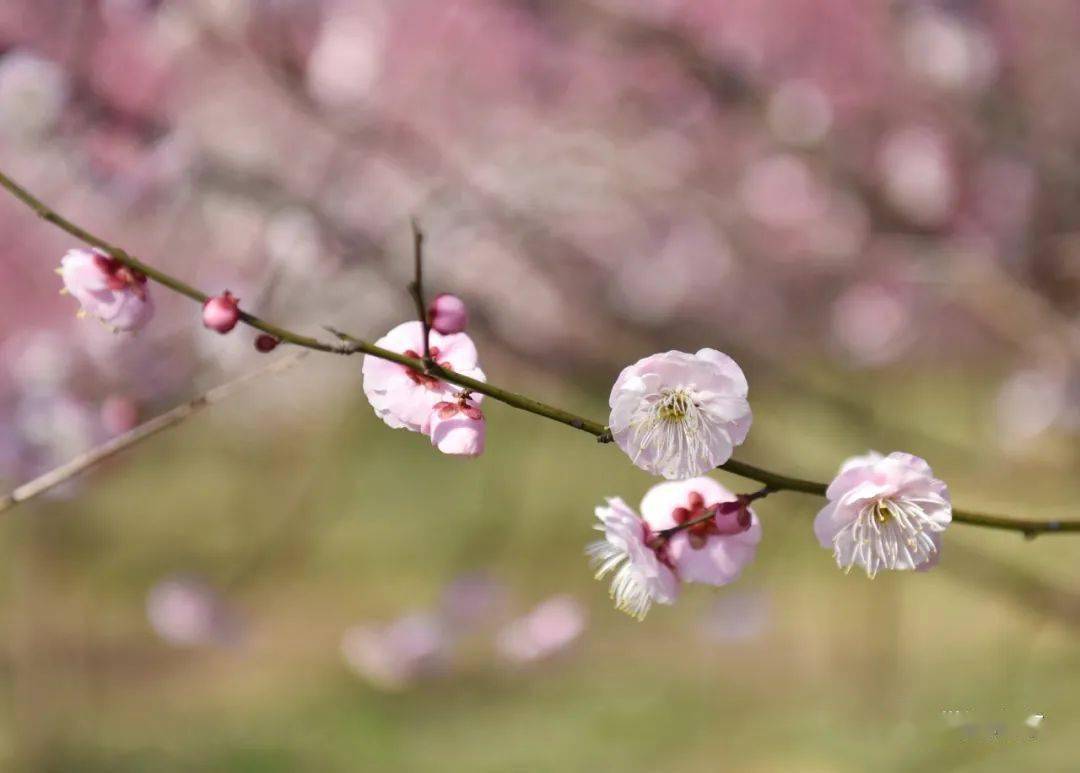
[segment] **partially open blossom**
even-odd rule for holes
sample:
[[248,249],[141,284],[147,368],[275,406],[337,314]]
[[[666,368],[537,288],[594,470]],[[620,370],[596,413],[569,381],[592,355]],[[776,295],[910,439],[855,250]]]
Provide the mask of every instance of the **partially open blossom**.
[[581,603],[568,595],[553,596],[541,603],[525,616],[512,621],[501,630],[496,639],[496,648],[502,657],[515,663],[530,663],[551,657],[565,650],[577,640],[585,629],[586,615]]
[[472,457],[478,456],[483,452],[485,444],[486,424],[483,414],[470,397],[459,397],[455,400],[438,402],[432,409],[422,431],[430,437],[433,445],[445,454]]
[[595,514],[602,524],[596,528],[604,533],[605,539],[589,545],[587,552],[597,570],[595,579],[602,579],[614,570],[610,593],[618,609],[642,620],[654,601],[663,604],[673,604],[679,593],[679,580],[663,553],[651,546],[654,535],[649,525],[619,498],[609,498],[607,506],[596,507]]
[[209,298],[203,305],[202,317],[204,326],[219,333],[224,334],[230,332],[236,325],[239,320],[239,310],[238,306],[239,300],[230,292],[226,291],[220,295]]
[[894,452],[887,456],[873,452],[846,460],[827,490],[828,503],[817,515],[814,525],[815,534],[823,547],[832,548],[838,565],[846,570],[859,565],[872,579],[881,569],[910,570],[932,566],[940,549],[940,536],[951,521],[952,510],[947,485],[933,476],[931,468],[923,459],[906,453]]
[[[697,582],[720,586],[736,580],[743,568],[753,560],[762,534],[760,522],[749,506],[740,501],[739,497],[711,478],[700,477],[684,481],[660,483],[649,489],[641,503],[641,514],[651,529],[656,532],[699,521],[694,525],[673,534],[667,539],[666,554],[679,578],[685,582]],[[715,511],[713,517],[702,520],[705,516]]]
[[[363,361],[363,390],[376,413],[388,426],[422,432],[436,404],[456,400],[459,388],[426,374],[396,363],[366,354]],[[432,330],[430,336],[430,354],[441,367],[478,380],[485,380],[485,375],[477,364],[477,350],[471,339],[464,333],[444,335]],[[400,324],[376,342],[377,346],[420,359],[424,353],[422,326],[418,320]],[[478,403],[482,396],[474,395],[471,400]]]
[[143,327],[153,316],[153,305],[148,289],[146,276],[99,250],[74,249],[67,252],[62,259],[59,271],[66,290],[79,302],[84,312],[99,319],[110,328],[119,331],[132,331]]
[[459,333],[465,330],[468,319],[467,309],[464,302],[457,296],[445,293],[436,296],[429,306],[428,314],[431,327],[440,333],[445,334]]
[[672,351],[649,356],[624,369],[614,384],[609,400],[611,411],[609,423],[613,439],[638,467],[670,479],[684,479],[702,474],[728,460],[734,448],[745,440],[752,421],[751,409],[747,400],[748,386],[742,370],[730,357],[716,350],[705,348],[694,354]]

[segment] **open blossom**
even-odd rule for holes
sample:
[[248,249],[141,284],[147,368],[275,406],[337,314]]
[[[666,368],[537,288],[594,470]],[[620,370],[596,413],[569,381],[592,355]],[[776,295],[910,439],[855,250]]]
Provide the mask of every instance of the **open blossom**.
[[828,504],[818,513],[814,524],[815,534],[823,547],[832,548],[838,565],[847,570],[859,565],[872,579],[881,569],[898,570],[925,569],[934,565],[940,550],[940,536],[951,521],[952,511],[947,485],[933,476],[931,469],[924,459],[897,451],[886,456],[872,452],[846,460],[827,490]]
[[84,312],[99,319],[110,328],[119,331],[132,331],[143,327],[153,316],[153,305],[148,289],[146,276],[99,250],[72,249],[62,259],[59,271],[66,290],[79,302]]
[[[666,542],[666,555],[680,580],[722,586],[737,579],[743,568],[753,560],[762,534],[760,522],[752,510],[741,502],[737,496],[712,478],[700,477],[684,481],[660,483],[649,489],[641,503],[641,514],[651,529],[657,532],[690,523],[695,524],[671,535]],[[711,519],[704,517],[713,512]]]
[[[367,355],[363,359],[363,387],[365,394],[378,416],[391,427],[421,432],[429,419],[433,408],[440,402],[453,402],[460,388],[396,363]],[[464,333],[445,335],[430,331],[430,354],[441,367],[478,380],[485,380],[485,375],[477,364],[477,350],[471,339]],[[420,321],[410,321],[398,325],[376,342],[377,346],[416,358],[423,357],[423,333]],[[474,395],[472,399],[478,402],[481,395]]]
[[484,451],[486,430],[486,422],[481,410],[473,403],[471,397],[460,397],[455,401],[444,401],[435,404],[421,430],[430,437],[433,445],[445,454],[472,457],[478,456]]
[[662,560],[658,551],[651,546],[654,536],[650,526],[619,498],[609,498],[607,506],[596,507],[595,514],[602,524],[596,528],[604,533],[605,539],[589,545],[587,552],[597,569],[596,579],[601,579],[615,571],[611,586],[611,594],[617,609],[643,620],[654,601],[663,604],[673,604],[679,593],[679,580],[672,568]]
[[745,440],[752,421],[751,409],[747,400],[748,386],[742,370],[730,357],[716,350],[705,348],[694,354],[672,351],[649,356],[624,369],[615,382],[609,400],[611,411],[609,425],[614,440],[638,467],[670,479],[684,479],[702,474],[728,460],[734,448]]

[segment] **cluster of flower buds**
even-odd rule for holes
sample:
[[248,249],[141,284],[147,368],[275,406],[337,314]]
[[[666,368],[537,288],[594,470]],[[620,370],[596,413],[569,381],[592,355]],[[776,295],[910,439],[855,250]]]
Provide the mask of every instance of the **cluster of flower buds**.
[[464,303],[455,296],[443,294],[435,298],[428,310],[429,331],[426,348],[424,339],[425,325],[419,321],[405,322],[395,327],[376,342],[378,346],[422,362],[426,351],[434,368],[409,366],[366,355],[363,362],[363,390],[376,413],[388,426],[426,434],[439,451],[454,456],[475,457],[484,452],[486,423],[479,406],[482,395],[459,389],[437,377],[437,370],[450,371],[482,382],[486,378],[479,366],[476,346],[463,330],[468,316]]

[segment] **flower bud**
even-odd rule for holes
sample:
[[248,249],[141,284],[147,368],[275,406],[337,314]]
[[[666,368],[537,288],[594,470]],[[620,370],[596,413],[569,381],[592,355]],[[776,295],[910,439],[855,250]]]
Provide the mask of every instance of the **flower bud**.
[[255,349],[261,353],[267,353],[272,351],[277,347],[280,342],[280,340],[273,336],[265,333],[258,336],[255,340]]
[[219,333],[224,334],[230,332],[235,326],[239,319],[238,299],[226,290],[222,295],[210,298],[204,303],[202,316],[204,326]]
[[427,423],[426,431],[435,447],[443,453],[469,457],[479,456],[484,450],[486,426],[482,412],[467,398],[459,398],[459,402],[439,402],[433,407]]
[[436,296],[429,306],[428,313],[431,327],[439,333],[445,335],[463,332],[466,327],[468,318],[466,304],[457,296],[445,293]]

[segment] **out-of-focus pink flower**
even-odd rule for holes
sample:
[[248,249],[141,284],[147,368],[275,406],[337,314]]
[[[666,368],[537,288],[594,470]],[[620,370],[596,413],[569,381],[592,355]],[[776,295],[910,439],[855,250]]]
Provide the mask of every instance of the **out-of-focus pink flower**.
[[385,19],[375,6],[369,4],[368,8],[361,10],[340,5],[325,18],[309,59],[307,70],[308,88],[315,99],[330,108],[341,109],[362,107],[383,71]]
[[551,597],[541,603],[525,616],[511,622],[500,631],[496,640],[497,651],[507,660],[518,663],[528,663],[548,658],[564,651],[580,637],[585,628],[587,620],[584,608],[576,599],[565,595]]
[[148,619],[155,632],[165,641],[176,646],[202,646],[227,643],[233,640],[238,632],[238,620],[215,590],[203,581],[188,577],[177,576],[161,581],[152,588],[147,597],[146,607]]
[[229,333],[236,325],[239,319],[239,310],[238,306],[239,300],[233,294],[226,290],[223,294],[209,298],[203,305],[202,318],[204,326],[221,334]]
[[611,411],[609,424],[614,440],[638,467],[670,479],[683,479],[702,474],[729,459],[735,446],[744,442],[753,417],[747,400],[748,386],[742,370],[729,356],[713,349],[701,349],[695,354],[673,351],[649,356],[624,369],[615,382],[609,400]]
[[464,302],[459,297],[446,293],[437,295],[429,306],[429,319],[432,328],[442,334],[450,334],[463,332],[466,328],[468,317],[467,308]]
[[684,481],[659,483],[650,489],[641,502],[642,516],[654,532],[697,521],[713,510],[717,511],[713,517],[672,535],[667,542],[666,553],[680,579],[686,582],[697,582],[720,586],[734,581],[755,556],[762,530],[758,518],[748,506],[741,505],[736,495],[711,478],[700,477]]
[[823,547],[833,549],[838,566],[848,571],[858,565],[872,578],[882,569],[909,570],[922,567],[933,560],[940,548],[940,536],[951,521],[951,504],[946,484],[935,477],[925,460],[907,453],[895,452],[886,457],[876,452],[846,460],[827,490],[828,503],[817,515],[814,525],[815,534]]
[[138,424],[138,407],[136,403],[131,397],[124,395],[109,395],[102,403],[100,409],[101,423],[106,432],[111,436],[119,435],[130,430]]
[[828,207],[828,192],[816,178],[806,163],[793,155],[784,154],[763,159],[750,166],[740,184],[740,196],[749,214],[764,224],[776,228],[792,228],[804,226],[823,216]]
[[464,397],[453,401],[438,402],[432,409],[422,431],[430,437],[433,445],[445,454],[472,457],[478,456],[484,451],[486,430],[486,421],[480,409],[472,403],[471,398]]
[[906,66],[916,75],[939,88],[954,90],[979,88],[988,84],[996,73],[998,56],[991,39],[984,32],[957,16],[924,5],[910,14],[902,34],[901,45]]
[[958,197],[958,190],[952,154],[940,132],[924,127],[908,127],[894,132],[886,137],[881,148],[880,162],[885,194],[891,204],[902,214],[916,224],[929,227],[942,226],[953,213]]
[[66,253],[61,262],[60,273],[66,290],[80,303],[82,310],[117,331],[134,331],[144,326],[153,316],[153,305],[145,276],[99,250],[74,249]]
[[61,67],[55,63],[25,51],[13,50],[0,57],[0,132],[20,138],[31,138],[43,134],[53,127],[61,115],[68,97],[69,85],[67,76]]
[[359,625],[346,630],[341,642],[341,654],[351,670],[377,688],[390,691],[405,689],[419,679],[437,673],[445,664],[448,654],[448,642],[437,620],[427,614],[414,614],[399,619],[385,626]]
[[[376,413],[388,426],[422,432],[436,404],[455,400],[459,390],[452,385],[398,364],[367,355],[363,359],[363,390]],[[430,331],[430,353],[441,367],[483,382],[485,375],[477,364],[477,353],[475,345],[465,333],[446,335]],[[416,358],[422,357],[424,348],[422,326],[418,320],[400,324],[376,342],[377,346]],[[477,394],[471,398],[479,403],[481,396]]]
[[662,551],[652,546],[653,534],[647,522],[643,520],[619,498],[607,498],[608,505],[596,507],[595,513],[601,524],[596,529],[604,532],[606,539],[590,544],[586,551],[597,570],[595,577],[599,580],[614,571],[610,592],[617,608],[640,620],[644,618],[654,601],[661,604],[673,604],[679,594],[679,580]]
[[863,282],[848,288],[835,302],[832,309],[832,332],[835,340],[855,363],[862,366],[877,366],[890,362],[902,354],[912,339],[912,315],[901,294],[879,283]]

